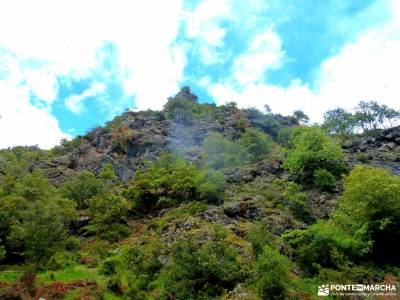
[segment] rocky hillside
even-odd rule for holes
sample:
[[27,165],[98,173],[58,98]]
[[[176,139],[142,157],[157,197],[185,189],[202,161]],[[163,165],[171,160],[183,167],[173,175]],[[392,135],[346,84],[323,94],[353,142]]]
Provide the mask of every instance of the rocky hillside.
[[0,299],[163,299],[221,299],[230,300],[249,299],[317,299],[317,289],[320,284],[375,283],[395,284],[400,279],[398,254],[400,248],[391,242],[399,239],[400,209],[400,160],[400,127],[359,134],[329,136],[321,127],[305,125],[307,117],[301,112],[286,116],[250,109],[238,109],[233,102],[225,105],[201,104],[186,86],[176,95],[170,98],[162,111],[127,111],[109,122],[48,151],[32,147],[19,147],[0,151]]

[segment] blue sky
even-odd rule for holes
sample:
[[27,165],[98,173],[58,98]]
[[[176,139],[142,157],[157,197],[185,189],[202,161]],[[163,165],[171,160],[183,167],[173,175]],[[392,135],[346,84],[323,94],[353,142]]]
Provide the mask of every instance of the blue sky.
[[400,68],[398,56],[400,52],[400,3],[395,0],[291,0],[261,0],[145,1],[85,1],[15,0],[0,3],[0,147],[36,144],[48,148],[58,143],[62,137],[72,137],[109,120],[126,109],[158,109],[184,85],[189,85],[202,101],[222,104],[228,101],[236,101],[240,107],[262,107],[267,103],[276,113],[289,114],[301,108],[315,121],[321,121],[322,112],[339,106],[351,109],[361,100],[376,100],[400,110]]

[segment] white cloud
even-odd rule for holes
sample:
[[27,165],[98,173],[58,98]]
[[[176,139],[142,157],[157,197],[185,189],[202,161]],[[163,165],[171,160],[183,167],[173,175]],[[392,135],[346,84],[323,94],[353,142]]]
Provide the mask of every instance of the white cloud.
[[[180,0],[162,1],[153,0],[137,2],[125,0],[113,1],[108,0],[64,1],[40,0],[36,1],[22,0],[0,2],[0,82],[8,89],[14,89],[21,84],[26,90],[25,96],[34,95],[42,108],[43,114],[36,113],[36,117],[43,117],[38,123],[51,117],[51,105],[57,100],[59,85],[59,78],[65,76],[69,79],[81,80],[91,76],[97,72],[103,72],[99,61],[103,55],[101,50],[105,42],[112,42],[118,50],[118,61],[114,62],[119,69],[118,79],[122,81],[126,96],[135,96],[136,107],[140,109],[153,108],[161,108],[168,97],[178,91],[178,83],[183,77],[183,71],[186,64],[186,45],[175,42],[182,18],[182,4]],[[84,100],[75,94],[67,102],[70,109],[78,112],[84,108]],[[14,101],[7,101],[4,105],[8,106],[7,112],[16,111],[17,107]],[[118,108],[118,103],[113,103],[109,99],[107,105]],[[5,89],[1,89],[0,98],[6,97]],[[2,144],[7,145],[7,140],[2,135]],[[11,137],[7,136],[10,145],[14,143]],[[10,119],[3,112],[3,119]],[[219,38],[214,35],[211,40]],[[105,75],[104,78],[115,79]],[[4,67],[9,74],[5,75]],[[48,125],[56,125],[54,121]],[[53,138],[49,136],[49,144]],[[4,64],[4,59],[10,60]]]
[[232,20],[233,0],[204,0],[199,3],[192,12],[187,12],[185,15],[186,31],[187,36],[195,40],[197,50],[204,64],[208,65],[220,62],[223,55],[221,51],[224,45],[224,40],[226,33],[226,29],[222,25],[222,21]]
[[84,101],[88,99],[89,97],[93,97],[98,95],[105,91],[106,87],[106,85],[102,83],[97,82],[93,84],[89,88],[80,94],[78,95],[72,95],[68,97],[65,101],[65,104],[68,109],[73,112],[78,114],[83,112],[84,108]]
[[29,89],[25,86],[17,87],[8,85],[4,82],[0,81],[0,94],[2,98],[0,102],[0,137],[0,148],[3,148],[20,145],[38,145],[43,148],[49,148],[58,144],[61,138],[67,138],[70,136],[63,133],[59,128],[58,121],[45,110],[37,108],[30,104],[29,93]]
[[[290,114],[295,110],[300,109],[310,116],[313,122],[320,122],[325,111],[339,107],[350,109],[354,107],[362,100],[374,100],[400,110],[400,61],[398,57],[400,52],[400,1],[391,1],[393,15],[391,19],[376,27],[360,33],[354,42],[344,45],[340,52],[324,61],[316,75],[312,88],[298,79],[293,81],[286,87],[272,85],[263,81],[263,74],[269,70],[279,67],[283,62],[284,56],[279,37],[272,31],[259,41],[265,41],[265,47],[261,47],[249,47],[247,51],[235,61],[233,68],[235,81],[228,77],[218,83],[214,83],[204,80],[203,82],[209,89],[210,94],[221,104],[230,101],[236,101],[240,107],[255,107],[262,109],[264,104],[268,104],[273,111],[285,114]],[[264,54],[257,54],[256,48],[262,52],[264,48]]]
[[284,52],[282,49],[282,41],[278,34],[271,29],[268,29],[255,37],[251,42],[247,51],[236,58],[233,64],[233,68],[234,76],[238,83],[242,85],[263,81],[263,75],[269,70],[280,68],[284,56]]

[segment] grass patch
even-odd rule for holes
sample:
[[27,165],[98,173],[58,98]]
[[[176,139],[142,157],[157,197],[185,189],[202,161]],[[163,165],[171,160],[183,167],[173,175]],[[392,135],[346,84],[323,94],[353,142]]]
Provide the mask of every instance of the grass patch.
[[0,271],[0,282],[12,283],[16,282],[23,273],[22,271],[15,271],[8,270],[4,271]]
[[38,283],[42,285],[46,285],[52,282],[57,281],[65,283],[71,282],[79,280],[94,280],[99,283],[99,282],[103,282],[106,280],[105,277],[99,274],[99,270],[96,268],[89,268],[83,265],[76,265],[74,266],[68,267],[62,270],[58,271],[47,271],[38,275]]

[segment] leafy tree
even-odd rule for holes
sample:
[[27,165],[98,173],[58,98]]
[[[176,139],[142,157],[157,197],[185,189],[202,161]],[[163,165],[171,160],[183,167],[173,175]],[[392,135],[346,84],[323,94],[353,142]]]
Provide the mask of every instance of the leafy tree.
[[227,139],[218,133],[212,133],[207,136],[203,143],[202,152],[202,158],[206,165],[213,168],[217,170],[222,168],[238,166],[242,163],[242,159],[244,154],[242,149],[239,144],[233,142]]
[[116,174],[115,173],[113,165],[110,163],[106,163],[102,168],[99,174],[99,178],[103,180],[105,183],[109,185],[116,181],[118,178]]
[[[33,274],[36,274],[40,266],[48,261],[52,255],[62,247],[67,237],[67,227],[71,219],[70,211],[73,209],[73,204],[64,199],[63,207],[54,201],[46,201],[40,200],[29,204],[29,208],[21,212],[21,220],[15,220],[11,226],[11,232],[8,238],[11,244],[23,249],[22,254],[28,261],[34,264]],[[68,205],[70,209],[65,209]]]
[[310,217],[308,211],[307,213],[305,207],[307,196],[302,190],[301,186],[293,182],[278,178],[273,181],[272,188],[276,194],[275,196],[278,201],[288,208],[293,215],[305,221],[309,221]]
[[267,245],[263,247],[262,254],[257,259],[255,265],[256,277],[256,289],[259,295],[264,299],[283,299],[287,297],[287,292],[290,281],[289,273],[291,268],[291,264],[289,259],[281,254],[271,246]]
[[286,170],[298,180],[309,182],[313,177],[315,171],[319,169],[324,169],[335,175],[339,175],[345,170],[342,162],[343,156],[340,145],[328,138],[328,136],[320,129],[316,127],[302,127],[294,129],[292,136],[292,141],[293,147],[288,152],[283,165]]
[[316,169],[314,173],[314,179],[315,185],[323,191],[328,191],[332,190],[335,186],[336,184],[336,180],[333,174],[328,171],[324,169]]
[[381,263],[400,263],[398,255],[400,251],[400,247],[391,241],[399,240],[400,236],[400,178],[391,174],[389,171],[368,166],[357,166],[344,181],[344,192],[339,200],[339,208],[334,212],[333,221],[337,226],[350,235],[356,237],[361,240],[367,245],[371,245],[370,256],[374,261]]
[[365,250],[364,244],[357,239],[347,234],[330,222],[319,221],[309,227],[305,230],[294,230],[285,233],[283,237],[286,242],[297,250],[297,254],[299,258],[300,267],[308,274],[317,274],[323,268],[337,268],[352,260],[359,258]]
[[240,143],[246,152],[247,152],[248,158],[251,162],[255,162],[266,159],[270,153],[272,146],[272,142],[270,138],[259,129],[254,129],[250,128],[240,137]]
[[126,224],[129,206],[125,198],[118,196],[108,195],[110,196],[95,196],[89,200],[89,213],[92,219],[87,227],[88,230],[97,234],[101,237],[113,241],[118,240],[127,234],[128,230]]
[[304,112],[300,110],[296,110],[295,112],[294,110],[293,116],[297,123],[300,124],[305,124],[309,122],[309,118]]
[[334,135],[338,135],[344,137],[351,135],[353,133],[356,126],[356,120],[352,114],[341,108],[336,108],[336,109],[328,111],[324,114],[324,122],[322,126],[326,130],[327,130],[329,134]]
[[61,189],[62,194],[67,198],[75,201],[78,209],[83,209],[88,207],[88,200],[95,196],[105,194],[105,186],[103,181],[97,178],[93,173],[86,171],[82,171],[77,173],[76,173],[74,177],[63,185]]
[[164,269],[161,275],[163,279],[165,292],[177,299],[209,299],[221,295],[223,291],[232,289],[237,283],[245,278],[245,273],[239,259],[237,251],[229,246],[221,240],[213,240],[208,242],[201,246],[191,240],[185,240],[177,243],[174,247],[172,254],[172,262],[168,268]]
[[218,203],[222,200],[224,192],[226,188],[226,181],[225,177],[222,173],[209,169],[203,171],[199,173],[196,179],[196,187],[198,194],[199,198],[206,201],[210,203]]

